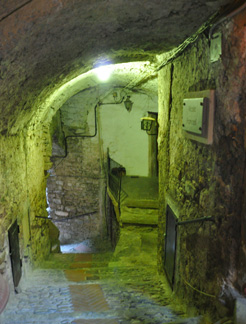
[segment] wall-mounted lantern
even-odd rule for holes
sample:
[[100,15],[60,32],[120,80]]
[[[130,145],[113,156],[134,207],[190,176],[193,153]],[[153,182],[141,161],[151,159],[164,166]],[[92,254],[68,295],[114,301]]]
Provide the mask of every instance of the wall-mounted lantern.
[[141,129],[146,131],[146,132],[150,131],[152,127],[155,123],[155,119],[151,117],[142,117],[141,120]]
[[130,96],[127,96],[126,100],[124,102],[125,107],[128,112],[130,112],[132,109],[133,102],[130,100]]

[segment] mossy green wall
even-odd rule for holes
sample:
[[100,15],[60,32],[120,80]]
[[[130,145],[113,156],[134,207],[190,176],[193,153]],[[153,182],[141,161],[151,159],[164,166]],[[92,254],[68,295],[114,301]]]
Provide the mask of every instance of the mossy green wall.
[[[223,300],[228,310],[233,306],[233,299],[231,294],[240,293],[242,285],[245,281],[245,277],[241,274],[239,253],[241,241],[242,205],[244,188],[245,140],[245,118],[244,113],[246,100],[245,95],[245,62],[243,58],[245,45],[240,44],[240,40],[245,39],[245,29],[231,23],[222,30],[223,40],[223,52],[221,60],[214,63],[210,62],[209,42],[205,34],[171,64],[164,67],[159,73],[159,123],[160,129],[159,136],[160,194],[159,267],[163,272],[165,220],[166,208],[167,203],[173,208],[179,220],[186,220],[209,216],[213,216],[216,221],[179,226],[174,291],[188,303],[197,306],[203,311],[210,310],[224,316],[227,312],[218,299]],[[216,99],[214,133],[214,140],[212,145],[205,145],[185,138],[182,132],[182,115],[183,99],[188,92],[198,91],[216,88]],[[242,255],[241,260],[246,259]]]
[[12,281],[9,254],[8,235],[7,231],[16,218],[21,231],[19,235],[21,257],[23,261],[23,268],[25,271],[25,263],[33,263],[42,259],[48,254],[50,250],[49,229],[47,220],[38,219],[34,216],[46,216],[46,198],[45,191],[46,187],[45,168],[47,168],[45,161],[46,143],[44,129],[39,129],[35,129],[12,136],[0,137],[0,147],[1,155],[0,164],[1,176],[0,195],[1,199],[0,204],[0,235],[1,239],[0,254],[0,271],[8,277],[10,284]]

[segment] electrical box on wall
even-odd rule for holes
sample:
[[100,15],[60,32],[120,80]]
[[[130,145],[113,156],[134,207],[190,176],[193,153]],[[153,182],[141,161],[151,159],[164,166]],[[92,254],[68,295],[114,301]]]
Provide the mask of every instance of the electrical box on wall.
[[187,94],[183,101],[183,119],[182,126],[185,136],[190,139],[206,144],[212,144],[213,140],[214,111],[215,97],[215,90],[204,90],[206,91],[192,92]]
[[211,39],[210,42],[210,60],[212,63],[217,61],[220,60],[222,53],[222,36],[220,32],[218,32],[213,34]]

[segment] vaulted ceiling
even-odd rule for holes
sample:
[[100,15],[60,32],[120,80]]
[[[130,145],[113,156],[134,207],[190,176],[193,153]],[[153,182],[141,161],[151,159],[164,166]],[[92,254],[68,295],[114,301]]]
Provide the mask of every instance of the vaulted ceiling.
[[170,1],[162,0],[11,0],[1,0],[0,15],[0,60],[1,64],[0,79],[0,89],[1,93],[0,104],[1,119],[0,124],[0,133],[16,132],[30,122],[38,109],[53,92],[65,83],[85,72],[89,71],[97,63],[108,61],[115,63],[138,61],[147,61],[154,62],[157,54],[169,51],[179,45],[213,15],[217,13],[217,17],[224,13],[234,1],[226,0],[176,0]]

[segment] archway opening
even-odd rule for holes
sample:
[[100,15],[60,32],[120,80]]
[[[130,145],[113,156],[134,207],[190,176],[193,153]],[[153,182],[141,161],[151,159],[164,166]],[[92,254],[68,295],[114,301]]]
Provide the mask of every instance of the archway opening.
[[[46,113],[46,120],[51,120],[49,125],[50,139],[52,146],[51,160],[52,166],[48,171],[49,175],[47,182],[47,197],[49,217],[59,230],[59,238],[62,252],[93,252],[107,247],[108,239],[116,234],[111,232],[109,223],[112,221],[109,210],[109,201],[107,193],[108,181],[108,157],[124,168],[126,177],[132,180],[141,177],[149,177],[149,141],[148,136],[141,128],[141,118],[148,115],[148,111],[158,112],[157,89],[157,79],[153,74],[153,69],[148,62],[130,63],[118,64],[111,67],[112,74],[108,80],[103,82],[98,80],[94,72],[90,72],[63,86],[62,91],[58,90],[58,95],[52,98],[52,106],[56,112],[55,114]],[[126,107],[129,100],[133,107]],[[142,84],[138,85],[139,81],[144,79]]]

